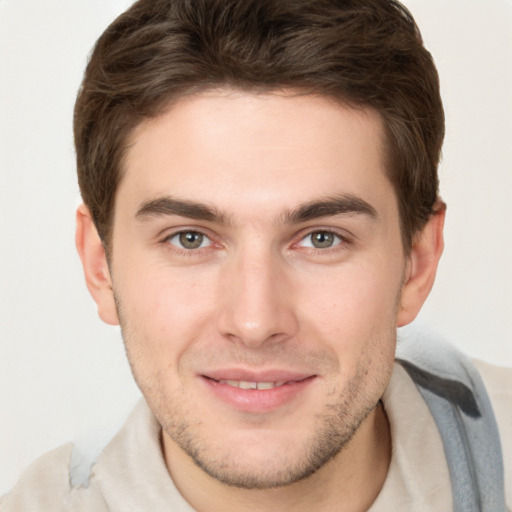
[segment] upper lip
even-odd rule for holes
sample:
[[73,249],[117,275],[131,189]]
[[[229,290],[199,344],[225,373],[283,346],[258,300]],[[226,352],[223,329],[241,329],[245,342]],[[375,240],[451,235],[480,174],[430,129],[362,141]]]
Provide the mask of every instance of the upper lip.
[[220,369],[210,370],[200,374],[203,376],[217,381],[226,380],[236,381],[255,382],[296,382],[314,376],[314,374],[282,369],[272,369],[256,371],[238,368],[231,368],[227,369]]

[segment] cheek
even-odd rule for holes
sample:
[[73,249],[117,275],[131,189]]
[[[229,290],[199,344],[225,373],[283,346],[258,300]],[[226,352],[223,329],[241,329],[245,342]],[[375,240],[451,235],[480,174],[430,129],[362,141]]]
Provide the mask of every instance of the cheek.
[[353,266],[337,273],[330,274],[323,280],[317,279],[315,284],[304,288],[309,293],[302,292],[301,308],[304,324],[308,330],[317,332],[324,342],[332,347],[342,361],[355,359],[370,346],[380,345],[383,350],[394,350],[394,343],[397,309],[399,299],[401,276],[399,268],[389,268],[385,271],[376,264],[370,267]]
[[155,264],[139,267],[126,265],[119,273],[115,282],[121,283],[120,287],[115,289],[120,308],[126,333],[129,337],[131,332],[136,333],[137,341],[143,341],[145,346],[150,346],[155,357],[163,357],[164,352],[180,353],[202,333],[210,318],[214,301],[211,293],[212,287],[211,278],[207,279],[198,272],[185,272]]

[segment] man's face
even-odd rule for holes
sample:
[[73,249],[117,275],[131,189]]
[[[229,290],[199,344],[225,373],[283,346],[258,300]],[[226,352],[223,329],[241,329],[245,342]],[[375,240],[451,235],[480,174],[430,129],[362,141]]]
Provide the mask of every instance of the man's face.
[[373,112],[344,108],[322,97],[216,91],[181,99],[162,117],[142,123],[134,132],[125,162],[125,175],[117,193],[111,270],[118,315],[133,373],[149,405],[164,428],[164,449],[170,460],[186,452],[208,473],[223,482],[246,487],[282,485],[305,477],[335,455],[374,409],[387,384],[393,366],[397,317],[406,264],[402,246],[396,197],[384,171],[383,132],[379,117]]

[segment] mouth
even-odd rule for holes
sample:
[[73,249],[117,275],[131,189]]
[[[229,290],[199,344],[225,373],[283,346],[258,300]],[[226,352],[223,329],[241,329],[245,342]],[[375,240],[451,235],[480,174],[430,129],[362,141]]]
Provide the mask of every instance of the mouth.
[[246,390],[268,390],[285,385],[288,381],[266,382],[247,381],[225,380],[216,381],[222,384],[241,389]]
[[286,372],[273,372],[257,375],[246,372],[228,371],[220,371],[201,375],[201,379],[213,396],[236,411],[250,413],[263,413],[273,411],[298,402],[312,385],[318,376]]

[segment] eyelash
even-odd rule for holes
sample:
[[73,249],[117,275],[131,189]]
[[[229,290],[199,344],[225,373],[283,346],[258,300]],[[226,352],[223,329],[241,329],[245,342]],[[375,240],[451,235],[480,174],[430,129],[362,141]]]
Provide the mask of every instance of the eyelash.
[[[297,246],[316,255],[325,255],[346,249],[352,242],[350,238],[331,228],[315,228],[300,235],[298,242],[293,243],[292,247]],[[210,235],[199,229],[181,229],[167,235],[162,241],[166,248],[181,255],[193,257],[199,255],[215,246],[215,242]],[[203,247],[191,248],[180,247],[170,241],[175,238],[187,234],[197,234],[209,241],[208,245]],[[304,246],[299,245],[315,234],[332,235],[335,239],[333,245],[328,247],[322,248],[312,246]]]
[[[348,243],[345,237],[335,231],[326,229],[316,229],[309,232],[300,239],[298,243],[300,244],[304,242],[309,239],[311,245],[303,245],[303,247],[307,247],[309,250],[313,250],[318,251],[324,253],[330,250],[336,250],[339,246]],[[314,247],[313,236],[315,235],[321,235],[334,238],[331,245],[324,247]]]
[[[173,232],[169,234],[162,240],[162,244],[166,247],[166,249],[174,253],[177,253],[181,256],[185,256],[192,257],[201,254],[206,250],[210,249],[215,243],[212,239],[213,238],[204,232],[198,229],[181,229],[181,230]],[[181,247],[171,242],[174,238],[187,234],[195,234],[199,235],[203,237],[208,241],[209,241],[208,245],[204,247],[190,248]]]

